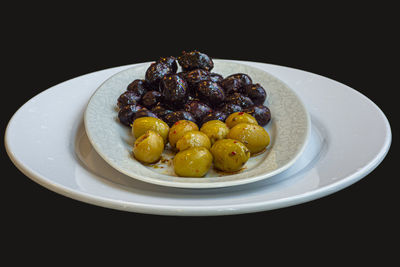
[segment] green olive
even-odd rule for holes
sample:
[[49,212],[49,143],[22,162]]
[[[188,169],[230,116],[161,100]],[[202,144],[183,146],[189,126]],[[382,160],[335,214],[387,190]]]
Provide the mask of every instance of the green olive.
[[235,112],[228,116],[228,117],[225,122],[226,122],[226,124],[229,128],[233,128],[236,125],[240,123],[246,123],[259,125],[256,119],[254,117],[247,113],[243,112]]
[[243,143],[250,150],[251,154],[256,154],[263,151],[270,143],[270,138],[268,132],[262,127],[258,125],[245,123],[241,123],[231,128],[227,136],[229,138],[237,140]]
[[207,135],[202,132],[198,131],[191,131],[184,133],[184,135],[176,142],[176,148],[180,151],[186,150],[187,149],[191,147],[204,147],[208,149],[210,149],[211,145],[211,143]]
[[248,160],[250,156],[250,152],[243,143],[236,140],[230,139],[224,139],[216,141],[210,150],[212,154],[214,159],[214,167],[219,170],[227,172],[232,172],[239,171],[245,164]]
[[177,142],[186,132],[191,131],[198,131],[199,129],[197,125],[194,122],[186,120],[179,120],[172,126],[169,132],[168,137],[169,142],[172,148],[175,148]]
[[156,132],[149,129],[146,133],[137,138],[134,144],[133,149],[133,153],[136,159],[144,163],[154,163],[159,160],[164,149],[164,142],[162,137]]
[[227,135],[229,131],[229,129],[225,123],[219,120],[212,120],[203,124],[200,130],[202,132],[206,134],[209,138],[211,142],[211,144],[213,144],[217,141],[226,138]]
[[173,164],[175,173],[179,176],[190,177],[201,177],[205,176],[208,171],[211,167],[213,158],[209,150],[204,147],[193,147],[188,149],[181,151],[177,153],[173,160]]
[[145,133],[146,131],[151,130],[156,132],[162,136],[165,145],[167,142],[168,134],[169,130],[169,126],[163,121],[157,118],[151,117],[142,117],[135,120],[134,121],[132,125],[132,132],[136,139],[137,138]]

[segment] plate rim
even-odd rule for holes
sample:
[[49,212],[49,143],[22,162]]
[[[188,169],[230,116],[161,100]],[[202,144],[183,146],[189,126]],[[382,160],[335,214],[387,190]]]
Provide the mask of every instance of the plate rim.
[[140,180],[144,182],[168,187],[194,189],[204,189],[219,188],[235,186],[251,183],[270,178],[277,174],[286,170],[292,166],[305,150],[311,134],[311,118],[308,109],[296,91],[286,83],[274,75],[258,67],[246,64],[247,61],[241,61],[226,59],[212,59],[216,62],[233,63],[256,69],[266,73],[284,85],[294,95],[300,106],[304,111],[306,123],[305,123],[306,133],[301,145],[295,156],[284,165],[270,172],[256,176],[243,179],[241,179],[208,183],[204,182],[187,182],[171,181],[160,179],[150,178],[137,176],[133,176],[132,173],[123,170],[116,164],[103,154],[97,143],[93,139],[90,132],[87,127],[88,123],[88,107],[98,91],[105,84],[116,76],[130,69],[152,63],[153,62],[145,62],[133,64],[126,68],[110,76],[99,85],[90,97],[85,108],[83,118],[86,133],[91,144],[95,150],[104,161],[116,170],[130,177],[130,178]]

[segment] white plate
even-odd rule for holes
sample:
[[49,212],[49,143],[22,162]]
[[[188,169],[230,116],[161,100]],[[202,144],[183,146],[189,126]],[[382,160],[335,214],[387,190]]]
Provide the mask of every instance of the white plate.
[[[162,168],[155,168],[151,166],[145,166],[132,157],[132,146],[135,140],[129,129],[120,123],[117,116],[116,105],[117,99],[126,89],[129,83],[136,79],[144,79],[144,75],[150,63],[139,64],[112,76],[99,87],[90,99],[84,116],[85,128],[90,141],[97,152],[107,163],[119,171],[131,177],[147,182],[159,185],[186,188],[213,188],[231,186],[253,182],[271,177],[285,170],[291,166],[304,150],[311,128],[309,116],[301,100],[286,84],[263,70],[247,65],[225,60],[214,60],[214,66],[213,71],[221,74],[225,77],[231,74],[240,73],[246,73],[251,77],[254,83],[259,83],[267,90],[268,100],[265,104],[270,108],[272,115],[271,121],[266,128],[271,138],[271,142],[266,152],[251,158],[246,164],[244,170],[237,174],[223,175],[211,169],[204,178],[194,178],[176,177],[171,164],[163,164]],[[164,159],[172,158],[170,153],[164,151]]]
[[5,135],[5,143],[8,154],[17,167],[31,179],[53,191],[78,200],[97,205],[127,211],[156,214],[177,215],[217,215],[246,213],[280,208],[312,200],[333,193],[361,179],[375,168],[384,158],[390,146],[391,140],[390,126],[384,114],[371,100],[345,85],[318,75],[290,68],[262,63],[243,62],[261,68],[282,80],[295,90],[306,105],[311,117],[312,127],[311,136],[304,152],[292,167],[272,178],[244,185],[212,189],[187,189],[158,186],[127,177],[106,164],[94,150],[87,138],[83,125],[83,115],[88,99],[103,81],[112,75],[131,66],[118,67],[89,74],[59,84],[37,95],[21,107],[10,120]]

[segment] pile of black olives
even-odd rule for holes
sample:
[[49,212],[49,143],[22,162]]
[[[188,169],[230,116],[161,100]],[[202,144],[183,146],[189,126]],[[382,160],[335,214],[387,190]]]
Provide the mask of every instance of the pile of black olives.
[[[178,57],[162,57],[150,65],[145,74],[145,79],[138,79],[131,82],[124,93],[118,99],[119,112],[118,116],[121,123],[130,127],[134,120],[141,117],[154,117],[164,120],[170,127],[179,120],[190,120],[200,126],[204,123],[211,120],[219,120],[224,121],[231,114],[235,112],[245,112],[251,114],[261,126],[265,126],[271,119],[271,114],[269,108],[263,105],[266,98],[266,93],[263,87],[258,83],[254,84],[252,80],[247,74],[239,73],[224,77],[220,74],[211,72],[214,66],[212,59],[207,55],[196,50],[188,52],[184,52]],[[177,61],[183,71],[177,73],[178,67]]]

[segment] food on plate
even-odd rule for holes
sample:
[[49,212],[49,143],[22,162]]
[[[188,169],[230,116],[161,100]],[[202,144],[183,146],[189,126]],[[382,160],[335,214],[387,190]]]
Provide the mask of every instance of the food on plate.
[[252,116],[247,113],[243,112],[235,112],[228,116],[228,117],[226,120],[226,124],[229,128],[233,128],[235,126],[240,123],[246,123],[259,125],[256,119]]
[[244,144],[237,140],[231,139],[222,139],[215,142],[211,148],[211,152],[213,156],[213,163],[215,168],[222,171],[227,172],[234,172],[238,171],[243,168],[243,167],[248,160],[250,156],[250,152],[248,148]]
[[266,92],[264,88],[258,83],[254,84],[248,84],[241,89],[242,93],[250,98],[254,104],[255,105],[261,105],[265,102],[266,98]]
[[127,126],[130,126],[133,122],[135,116],[137,112],[138,111],[144,108],[143,106],[135,104],[131,105],[128,105],[124,106],[119,110],[118,115],[119,121],[123,124]]
[[257,105],[252,107],[251,107],[244,110],[243,111],[253,116],[257,121],[259,125],[264,126],[268,124],[271,119],[271,112],[269,108],[263,105]]
[[229,133],[229,129],[227,125],[223,122],[219,120],[212,120],[207,122],[202,125],[200,131],[207,135],[210,140],[212,146],[216,141],[223,139],[225,139],[228,133]]
[[186,71],[196,69],[203,69],[207,71],[210,71],[214,66],[212,59],[207,55],[198,51],[194,50],[194,51],[187,52],[183,51],[183,53],[178,57],[178,61],[183,70]]
[[[133,119],[134,120],[135,120],[142,117],[151,117],[158,118],[158,116],[151,111],[144,107],[136,111],[135,115]],[[131,125],[133,122],[132,120],[132,122]]]
[[210,80],[205,80],[207,81],[202,81],[198,83],[196,91],[196,97],[197,97],[204,102],[214,107],[221,103],[225,100],[225,95],[224,91],[221,86],[217,83]]
[[188,94],[188,86],[186,81],[177,74],[170,74],[164,76],[161,80],[159,85],[159,89],[162,93],[163,99],[166,103],[168,105],[172,107],[182,107],[186,101]]
[[228,76],[224,79],[221,81],[221,85],[225,90],[226,94],[231,94],[239,91],[242,87],[252,84],[252,80],[247,74],[241,73],[237,73]]
[[138,161],[149,164],[157,162],[161,157],[162,153],[164,150],[164,143],[163,138],[159,134],[154,131],[148,129],[148,131],[135,140],[132,151],[134,156]]
[[226,138],[237,140],[241,142],[250,150],[251,154],[256,154],[261,152],[265,150],[265,148],[269,145],[270,141],[269,135],[266,130],[262,127],[258,125],[246,123],[241,123],[231,128]]
[[175,156],[173,160],[173,165],[175,173],[179,176],[186,177],[201,177],[205,176],[211,167],[213,161],[213,157],[209,150],[204,147],[193,147],[188,149],[178,152]]
[[211,145],[211,144],[210,140],[206,134],[200,131],[191,131],[184,133],[182,137],[177,141],[176,146],[177,150],[182,151],[192,147],[205,147],[206,149],[210,149]]
[[196,124],[196,120],[193,115],[189,112],[182,110],[177,110],[179,111],[174,111],[170,113],[165,116],[165,121],[170,127],[180,120],[186,120],[191,121]]
[[157,133],[163,138],[164,144],[166,144],[168,139],[169,127],[165,122],[160,119],[152,117],[143,117],[136,119],[133,123],[132,128],[132,132],[135,138],[139,138],[142,135],[149,130],[151,130]]
[[176,144],[180,138],[182,138],[185,133],[191,131],[198,131],[199,129],[197,125],[194,122],[186,120],[180,120],[175,123],[174,123],[170,129],[168,137],[169,144],[170,144],[172,148],[175,148]]

